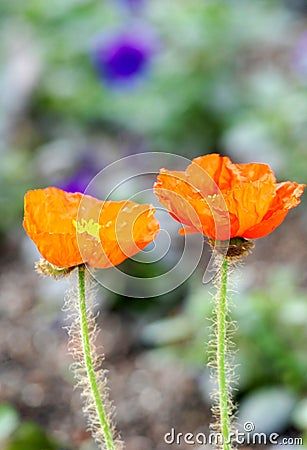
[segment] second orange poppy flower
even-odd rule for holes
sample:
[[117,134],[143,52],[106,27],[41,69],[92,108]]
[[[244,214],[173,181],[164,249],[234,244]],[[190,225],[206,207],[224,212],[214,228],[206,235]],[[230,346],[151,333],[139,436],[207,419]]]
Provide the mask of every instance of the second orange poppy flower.
[[199,232],[214,240],[226,240],[236,237],[251,239],[260,238],[272,232],[284,219],[289,211],[300,203],[299,197],[302,195],[305,185],[288,181],[277,183],[274,174],[268,165],[259,163],[241,164],[235,164],[227,157],[223,157],[217,154],[210,154],[194,159],[185,171],[173,171],[165,169],[161,170],[154,187],[157,196],[159,200],[176,220],[183,224],[185,228],[180,230],[181,234]]

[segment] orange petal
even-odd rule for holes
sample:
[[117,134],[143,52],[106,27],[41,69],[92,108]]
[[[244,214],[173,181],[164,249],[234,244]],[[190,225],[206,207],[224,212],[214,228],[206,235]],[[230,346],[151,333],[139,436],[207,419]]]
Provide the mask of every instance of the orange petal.
[[154,191],[161,204],[163,204],[175,219],[179,222],[186,225],[194,227],[201,231],[202,227],[195,209],[190,202],[193,200],[200,200],[202,197],[189,182],[186,177],[184,172],[174,171],[168,171],[163,168],[157,178],[157,181],[154,186]]
[[[153,240],[159,229],[159,224],[153,216],[154,210],[150,205],[141,205],[131,202],[104,202],[89,196],[78,193],[68,193],[56,188],[52,187],[44,189],[29,191],[25,196],[24,229],[35,243],[43,257],[51,263],[59,267],[71,267],[84,263],[97,267],[107,267],[118,264],[128,257],[138,252]],[[133,212],[124,209],[129,207]]]
[[[193,159],[192,163],[187,167],[186,172],[189,181],[205,195],[211,194],[217,192],[217,187],[221,190],[228,190],[237,185],[240,180],[240,171],[231,161],[228,157],[223,157],[217,154],[209,154],[204,156]],[[213,180],[213,184],[211,180]]]
[[236,167],[239,169],[241,177],[245,182],[259,181],[260,182],[276,183],[276,178],[269,165],[261,163],[250,163],[246,164],[236,164]]
[[59,267],[71,267],[82,263],[82,258],[79,251],[76,239],[76,230],[72,223],[72,219],[76,218],[82,194],[76,193],[75,194],[67,193],[54,187],[43,189],[33,190],[26,192],[24,203],[24,219],[23,223],[24,229],[37,246],[39,251],[46,260]]
[[201,225],[201,232],[205,235],[213,239],[225,240],[229,239],[231,227],[231,218],[227,209],[223,196],[221,195],[211,198],[189,201],[196,213],[197,218],[197,222],[194,221],[193,228],[198,229],[198,221]]
[[45,259],[55,266],[65,268],[73,267],[83,263],[83,260],[80,254],[76,238],[66,234],[62,233],[41,233],[36,235],[34,239],[32,238],[36,245],[40,253],[43,257]]
[[[177,221],[187,226],[187,230],[192,230],[200,232],[212,238],[225,239],[229,239],[230,229],[230,221],[226,203],[221,193],[216,194],[216,183],[203,171],[205,170],[193,163],[194,170],[189,172],[190,165],[186,171],[187,175],[183,172],[162,170],[158,177],[154,187],[156,194],[160,201]],[[196,187],[198,174],[200,180],[202,176],[204,181],[202,186],[206,186],[202,192]],[[199,183],[197,187],[201,187]]]
[[299,184],[295,182],[285,181],[287,182],[278,183],[276,186],[276,197],[273,201],[270,210],[275,211],[276,209],[276,205],[282,204],[285,209],[289,210],[297,206],[301,202],[300,198],[304,191],[306,184]]
[[197,189],[183,171],[170,171],[166,169],[161,169],[160,173],[157,178],[157,181],[154,185],[154,190],[162,189],[174,192],[183,197],[190,199],[194,199],[201,198],[201,196]]
[[273,183],[263,182],[256,182],[246,183],[224,194],[229,213],[237,217],[239,224],[239,229],[236,230],[232,230],[231,237],[240,236],[244,236],[245,231],[256,224],[261,222],[268,210],[275,194],[275,187]]
[[296,207],[300,202],[299,198],[302,194],[306,185],[288,181],[276,185],[276,194],[272,201],[268,211],[261,222],[247,230],[245,232],[242,236],[250,239],[254,239],[264,237],[270,233],[283,222],[290,209]]
[[124,260],[138,253],[154,240],[159,230],[159,223],[154,217],[155,210],[152,206],[145,204],[140,205],[129,201],[123,201],[119,202],[105,202],[100,214],[99,224],[101,225],[99,232],[101,247],[96,249],[94,253],[89,257],[88,261],[89,265],[99,268],[105,268],[120,264]]
[[250,239],[255,239],[263,237],[267,235],[273,231],[277,227],[282,223],[289,211],[287,210],[278,210],[268,219],[263,220],[262,222],[252,227],[243,233],[243,237]]
[[191,234],[199,233],[199,230],[196,229],[192,227],[186,226],[184,226],[179,229],[178,233],[183,236]]

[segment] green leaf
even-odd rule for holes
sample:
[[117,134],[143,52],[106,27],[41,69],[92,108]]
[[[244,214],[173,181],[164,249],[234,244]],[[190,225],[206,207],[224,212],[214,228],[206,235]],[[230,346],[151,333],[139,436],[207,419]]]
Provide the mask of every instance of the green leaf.
[[34,423],[30,422],[23,422],[20,426],[12,438],[9,444],[7,445],[6,450],[55,450],[57,449],[56,445],[52,442],[44,430]]
[[15,430],[17,427],[19,423],[19,419],[17,411],[11,406],[7,404],[0,404],[0,441],[5,439],[11,435]]

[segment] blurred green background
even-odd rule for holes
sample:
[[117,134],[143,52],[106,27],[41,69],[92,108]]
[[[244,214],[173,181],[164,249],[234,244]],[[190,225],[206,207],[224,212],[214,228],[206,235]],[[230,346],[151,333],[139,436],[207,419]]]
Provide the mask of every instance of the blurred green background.
[[[61,310],[66,283],[39,279],[32,269],[37,254],[22,229],[23,195],[27,189],[55,185],[68,190],[84,190],[96,173],[112,162],[134,153],[154,151],[175,153],[190,158],[213,152],[229,155],[234,162],[269,162],[280,181],[288,179],[306,183],[307,158],[307,0],[231,0],[227,1],[175,0],[115,0],[96,2],[88,0],[45,1],[33,0],[0,2],[0,156],[0,261],[1,267],[0,318],[0,446],[6,450],[91,450],[96,448],[86,431],[78,391],[73,392],[73,380],[68,368],[71,361],[66,350],[65,315]],[[212,287],[201,284],[202,270],[200,266],[190,279],[174,291],[159,298],[144,301],[124,298],[101,289],[100,339],[105,349],[112,396],[117,407],[118,424],[129,450],[165,450],[164,434],[174,427],[181,432],[207,431],[210,420],[210,379],[205,365],[210,329]],[[235,393],[240,408],[239,421],[255,421],[256,431],[275,432],[290,438],[307,433],[307,260],[306,201],[303,197],[302,203],[273,234],[257,242],[255,251],[234,274],[233,314],[239,327],[233,338],[238,350],[234,356],[239,377]],[[151,270],[132,263],[130,269],[134,273]],[[159,272],[159,263],[153,270]]]

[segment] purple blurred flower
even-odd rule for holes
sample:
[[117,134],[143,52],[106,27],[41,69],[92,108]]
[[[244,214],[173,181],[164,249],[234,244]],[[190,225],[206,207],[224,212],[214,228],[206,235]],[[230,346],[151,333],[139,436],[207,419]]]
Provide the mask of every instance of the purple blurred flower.
[[93,58],[96,69],[100,78],[108,84],[121,86],[126,85],[130,85],[142,76],[146,72],[153,52],[153,42],[150,36],[144,33],[144,30],[138,30],[134,29],[134,32],[123,32],[110,36],[106,39],[102,39],[98,41],[94,49]]
[[305,77],[307,77],[307,32],[306,30],[296,44],[293,50],[292,61],[292,65],[295,72],[299,75]]
[[116,0],[125,7],[133,11],[138,11],[144,5],[145,1],[146,0]]
[[58,183],[58,187],[68,192],[79,192],[84,193],[88,185],[92,179],[96,176],[97,172],[97,166],[91,158],[87,158],[83,157],[79,165],[79,167],[76,171],[71,177],[64,181]]

